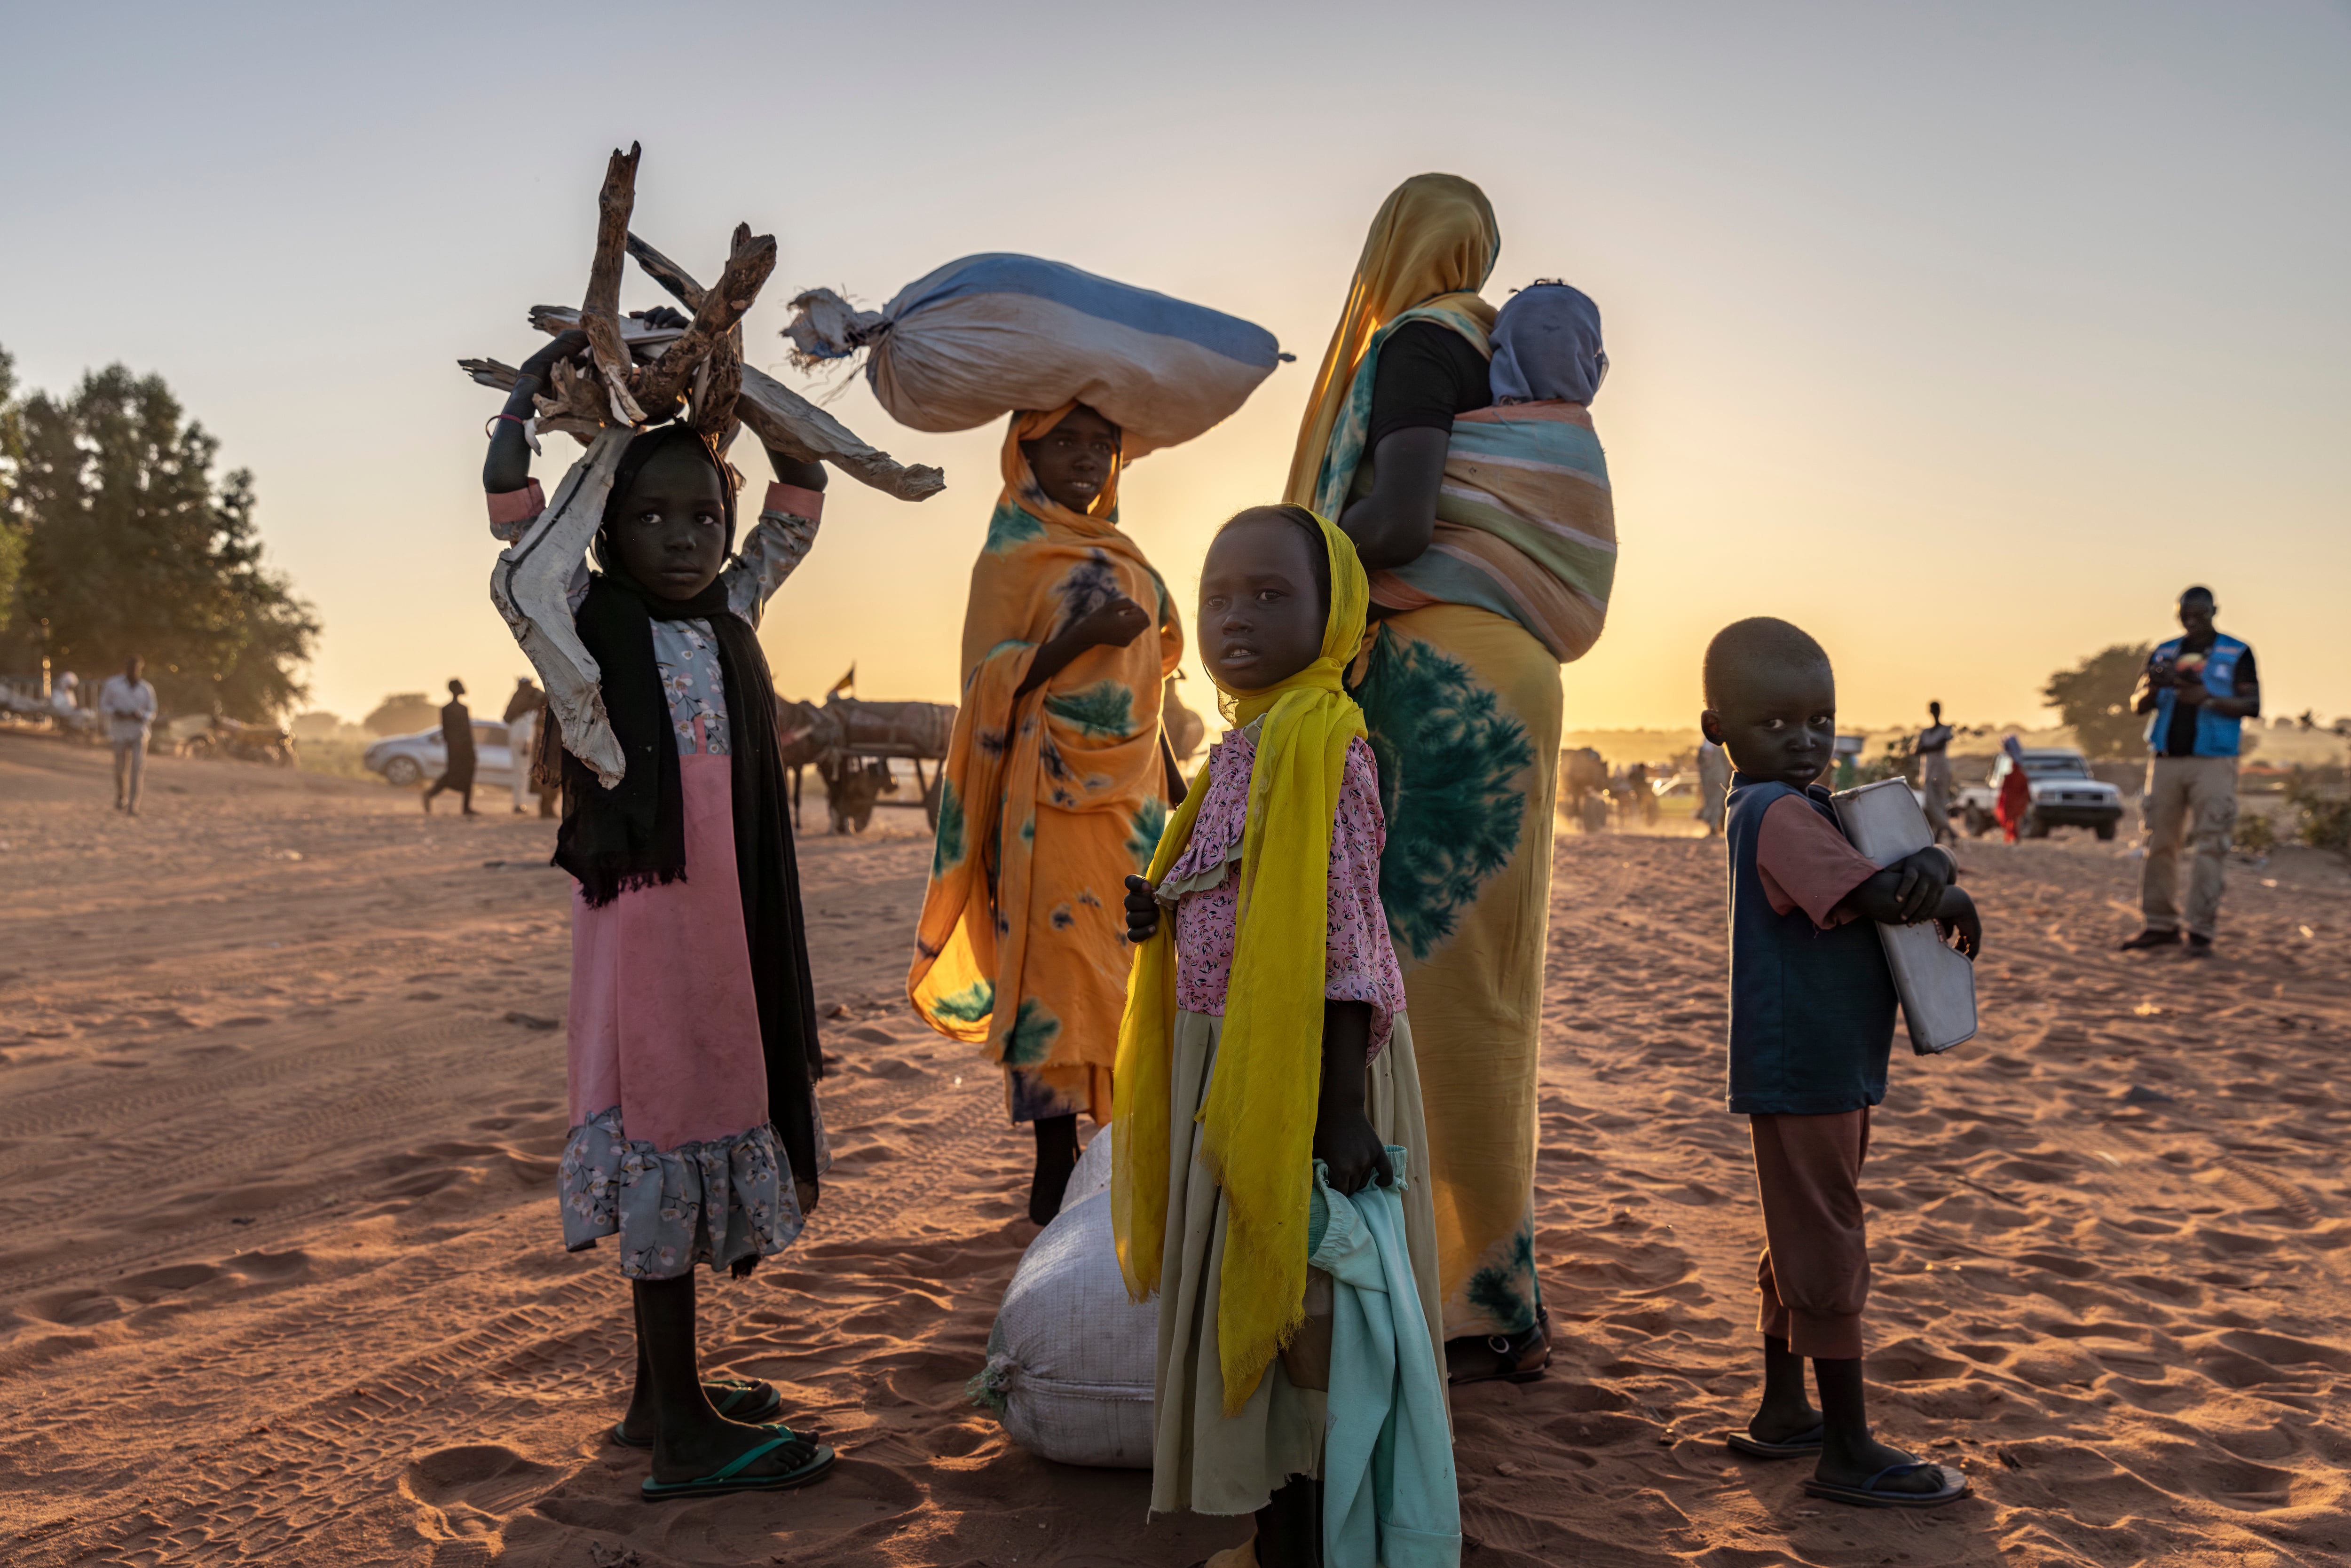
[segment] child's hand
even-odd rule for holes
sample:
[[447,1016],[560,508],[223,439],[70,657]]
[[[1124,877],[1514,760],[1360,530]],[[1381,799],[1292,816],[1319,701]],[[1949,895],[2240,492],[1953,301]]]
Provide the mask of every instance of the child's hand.
[[1365,1115],[1366,1071],[1372,1008],[1365,1002],[1326,1000],[1322,1067],[1311,1154],[1327,1164],[1331,1186],[1350,1197],[1362,1189],[1376,1174],[1382,1186],[1394,1185],[1394,1172],[1384,1144]]
[[1128,941],[1138,946],[1149,941],[1156,933],[1160,917],[1160,910],[1152,883],[1142,876],[1129,875],[1123,880],[1126,890],[1124,904]]
[[1954,865],[1949,857],[1938,849],[1930,848],[1917,852],[1877,872],[1855,887],[1839,906],[1862,916],[1886,924],[1912,924],[1934,915],[1952,879]]
[[1915,852],[1887,869],[1899,873],[1896,897],[1899,924],[1913,924],[1936,913],[1946,888],[1952,883],[1954,868],[1949,857],[1939,848],[1931,847]]
[[1065,634],[1081,649],[1100,646],[1126,646],[1152,627],[1152,616],[1138,604],[1123,595],[1116,595],[1073,622]]
[[1388,1186],[1394,1184],[1394,1172],[1386,1149],[1359,1106],[1344,1113],[1330,1109],[1317,1118],[1311,1153],[1328,1166],[1330,1186],[1348,1197],[1361,1191],[1376,1176],[1380,1186]]
[[544,388],[549,382],[552,369],[557,362],[577,357],[587,350],[590,342],[584,331],[575,329],[559,334],[524,361],[518,370],[521,375],[536,378]]
[[1958,950],[1971,960],[1980,952],[1982,935],[1980,915],[1970,896],[1963,890],[1954,885],[1945,889],[1934,915],[1939,932],[1948,937],[1956,932]]

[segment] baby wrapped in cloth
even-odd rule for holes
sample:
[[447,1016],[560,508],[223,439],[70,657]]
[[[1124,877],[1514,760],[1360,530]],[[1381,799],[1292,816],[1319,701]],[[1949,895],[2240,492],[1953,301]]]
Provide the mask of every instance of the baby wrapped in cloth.
[[[1587,408],[1607,371],[1597,307],[1586,295],[1562,283],[1540,281],[1517,293],[1497,316],[1490,332],[1492,406],[1456,415],[1430,546],[1418,559],[1371,575],[1372,601],[1395,612],[1443,602],[1473,605],[1517,621],[1563,664],[1589,651],[1604,627],[1616,557],[1615,524],[1605,458]],[[1396,323],[1428,315],[1471,337],[1481,336],[1473,319],[1441,308],[1405,312]],[[1368,462],[1357,471],[1357,487],[1368,487]]]

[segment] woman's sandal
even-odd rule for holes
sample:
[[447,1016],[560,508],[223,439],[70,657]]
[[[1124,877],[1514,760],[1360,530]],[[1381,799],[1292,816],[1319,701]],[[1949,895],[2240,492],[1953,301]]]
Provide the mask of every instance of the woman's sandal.
[[[1496,1335],[1468,1342],[1491,1356],[1491,1362],[1480,1368],[1448,1372],[1448,1385],[1458,1386],[1489,1381],[1526,1383],[1541,1377],[1551,1359],[1548,1311],[1539,1307],[1534,1323],[1515,1336]],[[1452,1346],[1465,1343],[1454,1340],[1447,1344],[1448,1367],[1455,1354]]]
[[790,1490],[814,1481],[831,1469],[837,1459],[834,1448],[815,1445],[810,1460],[794,1470],[774,1475],[745,1476],[742,1472],[776,1449],[799,1439],[789,1434],[760,1443],[709,1475],[681,1482],[661,1482],[649,1476],[642,1484],[641,1492],[645,1500]]
[[[1887,1467],[1855,1486],[1809,1478],[1802,1485],[1807,1495],[1859,1506],[1881,1508],[1926,1508],[1941,1506],[1966,1497],[1971,1488],[1967,1477],[1959,1470],[1928,1462],[1912,1462]],[[1889,1479],[1923,1471],[1935,1471],[1945,1484],[1937,1492],[1926,1493],[1878,1490],[1879,1483]]]
[[[781,1396],[772,1385],[758,1380],[730,1378],[711,1380],[703,1384],[704,1394],[716,1414],[726,1419],[750,1426],[773,1426],[782,1408]],[[646,1450],[653,1447],[653,1440],[632,1438],[626,1431],[625,1417],[612,1427],[607,1437],[613,1445]],[[797,1436],[814,1438],[817,1430],[794,1428]]]
[[1824,1447],[1824,1424],[1817,1423],[1809,1429],[1778,1441],[1768,1441],[1753,1437],[1750,1432],[1735,1430],[1726,1435],[1725,1444],[1732,1452],[1751,1458],[1772,1459],[1817,1456]]

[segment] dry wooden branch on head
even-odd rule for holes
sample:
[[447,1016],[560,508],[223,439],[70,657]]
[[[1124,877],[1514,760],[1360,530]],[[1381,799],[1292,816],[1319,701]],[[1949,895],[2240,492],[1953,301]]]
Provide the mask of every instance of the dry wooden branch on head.
[[733,330],[753,302],[775,266],[778,246],[772,235],[753,235],[746,224],[735,230],[728,259],[716,286],[705,292],[685,332],[640,374],[636,392],[643,406],[657,412],[666,412],[684,388],[692,373]]
[[770,448],[803,460],[826,460],[866,484],[906,501],[921,501],[945,488],[943,471],[929,465],[903,465],[857,437],[825,410],[814,405],[758,369],[746,365],[743,370],[743,389],[737,404],[737,416]]
[[[734,406],[740,391],[744,340],[739,319],[727,334],[715,341],[710,354],[696,373],[691,402],[691,423],[723,452],[730,447],[741,425]],[[692,312],[699,312],[708,291],[679,265],[632,232],[627,240],[629,254],[646,274]],[[747,225],[738,225],[737,243],[747,231]]]
[[511,391],[519,379],[519,371],[496,360],[460,359],[458,364],[477,384],[501,391]]
[[681,302],[691,312],[700,308],[705,290],[671,259],[632,233],[626,237],[627,251],[647,275]]
[[628,152],[613,152],[599,197],[599,226],[587,290],[578,321],[589,339],[591,355],[610,394],[614,423],[626,425],[643,424],[645,412],[632,393],[632,359],[621,335],[618,298],[630,216],[633,206],[633,184],[642,147],[633,141]]
[[[707,288],[668,256],[627,230],[641,148],[612,154],[599,197],[599,227],[588,292],[580,308],[543,304],[531,309],[531,325],[553,336],[578,328],[589,337],[591,371],[559,362],[538,398],[538,427],[590,440],[606,425],[635,425],[669,415],[684,395],[694,425],[725,451],[742,424],[749,424],[769,448],[802,460],[822,460],[901,499],[919,501],[944,489],[944,476],[935,467],[903,465],[853,434],[829,413],[744,361],[743,318],[776,264],[776,242],[738,225],[717,284]],[[618,312],[622,257],[628,256],[693,314],[685,329],[656,327]],[[463,361],[460,367],[481,384],[510,389],[518,373],[495,361]]]
[[572,434],[585,445],[608,426],[602,385],[595,377],[561,361],[551,368],[551,389],[534,397],[538,429]]

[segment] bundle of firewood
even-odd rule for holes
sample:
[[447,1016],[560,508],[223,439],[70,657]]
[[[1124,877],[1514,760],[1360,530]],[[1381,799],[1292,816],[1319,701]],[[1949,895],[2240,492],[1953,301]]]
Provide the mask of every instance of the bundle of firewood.
[[[529,313],[533,327],[554,335],[578,327],[590,341],[587,366],[559,362],[537,402],[536,430],[569,434],[589,448],[563,477],[550,504],[493,567],[491,596],[542,680],[565,744],[611,788],[626,768],[601,702],[599,667],[577,637],[566,597],[570,580],[601,521],[622,452],[635,433],[680,413],[724,449],[745,424],[768,447],[802,461],[824,461],[903,500],[920,501],[945,487],[936,467],[902,465],[744,360],[741,322],[776,264],[777,242],[738,225],[716,286],[705,289],[671,260],[629,232],[640,148],[612,154],[600,196],[598,234],[585,298],[579,308],[540,305]],[[692,314],[684,329],[655,327],[618,311],[623,256],[631,256]],[[482,385],[510,391],[519,371],[493,360],[460,360],[460,368]]]

